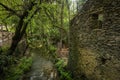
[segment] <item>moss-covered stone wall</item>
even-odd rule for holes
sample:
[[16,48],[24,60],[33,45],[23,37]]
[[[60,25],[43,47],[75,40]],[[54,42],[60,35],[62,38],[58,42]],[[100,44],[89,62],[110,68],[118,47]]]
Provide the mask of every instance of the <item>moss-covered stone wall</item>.
[[81,10],[71,22],[70,31],[70,48],[69,61],[68,66],[76,80],[80,80],[82,77],[82,80],[120,80],[120,0],[88,0]]

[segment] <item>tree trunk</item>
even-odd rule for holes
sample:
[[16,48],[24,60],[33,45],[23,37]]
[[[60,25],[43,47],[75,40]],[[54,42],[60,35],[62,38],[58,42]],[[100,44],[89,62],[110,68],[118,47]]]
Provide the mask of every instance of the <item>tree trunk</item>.
[[[64,8],[64,1],[62,1],[61,4],[61,28],[62,28],[63,28],[63,22],[64,16],[63,18]],[[62,29],[61,30],[60,28],[60,38],[61,36],[60,43],[60,50],[62,47],[63,36],[63,32]]]
[[16,48],[18,44],[22,37],[21,35],[20,37],[20,31],[24,23],[23,18],[21,18],[17,27],[16,28],[15,35],[13,36],[11,45],[8,51],[8,55],[12,55]]
[[[30,11],[34,8],[32,7],[36,4],[30,4],[30,8],[29,6],[28,10],[24,11],[23,15],[20,16],[20,20],[17,27],[16,28],[15,35],[13,37],[11,45],[8,51],[8,55],[13,55],[14,52],[18,44],[22,38],[25,33],[29,22],[37,12],[39,9],[39,8],[36,9],[33,14],[29,16],[30,13],[27,11]],[[28,20],[26,21],[23,20],[26,19],[28,18]]]

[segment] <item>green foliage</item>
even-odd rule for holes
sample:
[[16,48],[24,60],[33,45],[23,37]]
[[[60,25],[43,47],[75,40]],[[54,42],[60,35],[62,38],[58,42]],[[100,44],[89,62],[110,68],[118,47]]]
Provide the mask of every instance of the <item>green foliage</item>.
[[11,56],[6,56],[5,54],[1,54],[0,57],[0,69],[1,73],[0,76],[1,76],[5,75],[7,71],[9,66],[14,63],[14,58]]
[[[40,3],[40,0],[0,0],[0,3],[2,3],[11,9],[15,11],[15,13],[12,12],[8,10],[4,10],[6,9],[1,5],[0,6],[0,24],[9,26],[9,31],[14,32],[17,30],[17,26],[19,30],[19,27],[18,26],[20,19],[18,15],[22,16],[23,13],[28,11],[28,16],[26,16],[23,20],[23,22],[24,24],[20,26],[22,27],[19,32],[19,31],[17,32],[23,34],[22,33],[26,22],[28,22],[27,28],[25,33],[27,36],[27,41],[30,47],[33,48],[39,48],[40,52],[39,51],[37,52],[41,53],[46,56],[50,56],[54,57],[52,59],[56,58],[56,57],[55,53],[57,44],[61,39],[65,41],[69,41],[66,39],[68,39],[69,17],[70,17],[68,7],[66,1],[68,0],[57,0],[57,2],[49,3],[42,1],[42,3]],[[7,76],[6,80],[17,80],[24,72],[28,71],[32,63],[32,59],[30,58],[23,57],[23,58],[19,60],[20,59],[13,58],[13,56],[0,55],[0,64],[2,68],[1,68],[5,73]],[[69,72],[65,71],[64,66],[62,66],[62,62],[60,60],[56,65],[58,68],[59,73],[60,71],[61,79],[65,80],[64,79],[64,78],[67,80],[72,80],[72,79]],[[64,2],[63,17],[61,20],[61,5],[62,1]],[[31,2],[35,3],[37,4],[33,6],[32,10],[27,9],[30,7],[29,4]],[[7,51],[7,49],[6,47],[2,47],[4,48],[0,51]],[[40,11],[39,9],[35,15],[34,12],[35,12],[36,8],[40,8]],[[9,67],[4,67],[9,64],[8,63],[12,65]],[[61,27],[61,22],[63,20],[63,24]],[[32,18],[30,17],[34,14]],[[62,38],[61,36],[62,33]],[[13,63],[15,62],[16,64]],[[18,36],[20,36],[19,34]],[[19,53],[18,51],[17,53]]]
[[8,46],[3,46],[1,47],[0,48],[1,53],[2,52],[6,52],[8,50]]
[[28,57],[24,57],[20,59],[18,64],[16,65],[13,64],[9,69],[6,77],[5,80],[17,80],[26,72],[30,70],[32,63],[32,58],[31,57],[27,58]]
[[64,64],[64,60],[59,60],[56,64],[56,66],[60,76],[60,80],[73,80],[71,76],[70,72],[69,72],[64,69],[66,66]]
[[9,66],[14,63],[14,58],[12,56],[8,56],[4,53],[8,50],[8,46],[3,46],[1,47],[0,48],[0,72],[1,70],[0,76],[2,76],[6,74],[6,70],[7,71]]

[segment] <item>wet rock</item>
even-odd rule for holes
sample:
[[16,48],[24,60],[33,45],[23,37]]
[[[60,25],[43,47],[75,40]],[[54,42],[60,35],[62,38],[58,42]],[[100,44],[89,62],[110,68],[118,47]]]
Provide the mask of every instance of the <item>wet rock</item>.
[[54,67],[52,62],[46,59],[41,57],[41,56],[35,54],[33,61],[33,64],[31,68],[31,71],[25,75],[23,80],[56,80],[57,74],[57,72],[55,68]]

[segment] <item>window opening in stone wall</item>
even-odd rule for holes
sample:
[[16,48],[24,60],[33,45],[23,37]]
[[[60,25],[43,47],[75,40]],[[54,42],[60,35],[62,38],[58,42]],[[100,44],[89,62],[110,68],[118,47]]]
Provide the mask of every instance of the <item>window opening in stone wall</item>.
[[102,28],[103,20],[104,22],[104,17],[102,13],[98,15],[98,28],[101,29]]
[[102,25],[104,18],[102,13],[98,14],[100,13],[95,13],[91,15],[92,19],[92,25],[93,23],[92,29],[101,29],[102,27]]
[[98,20],[103,22],[104,18],[103,19],[103,14],[99,14],[98,19]]
[[98,18],[98,14],[92,14],[92,19],[97,20]]

